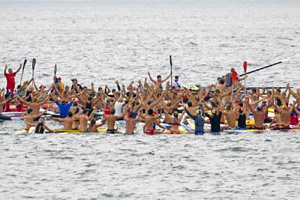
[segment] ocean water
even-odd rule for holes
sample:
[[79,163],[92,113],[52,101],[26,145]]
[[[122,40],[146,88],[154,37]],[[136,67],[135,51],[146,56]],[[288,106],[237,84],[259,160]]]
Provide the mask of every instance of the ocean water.
[[[155,76],[160,73],[163,77],[170,72],[169,55],[173,55],[174,75],[180,75],[181,84],[198,84],[207,85],[215,82],[217,77],[226,74],[233,66],[242,74],[244,60],[248,60],[248,69],[251,70],[289,58],[284,63],[251,75],[247,79],[247,86],[284,86],[289,82],[293,87],[298,88],[299,65],[300,21],[300,3],[296,1],[224,1],[0,1],[0,62],[3,67],[6,63],[15,70],[26,57],[28,61],[24,74],[24,79],[31,78],[31,58],[37,58],[35,74],[36,82],[49,86],[52,79],[55,64],[58,64],[58,74],[66,85],[70,85],[72,77],[77,77],[80,83],[89,86],[92,81],[97,86],[108,85],[114,87],[115,79],[125,84],[144,79],[149,71]],[[0,124],[0,199],[299,199],[300,163],[299,157],[300,147],[299,132],[272,132],[214,136],[207,134],[203,136],[187,135],[174,136],[170,135],[147,136],[142,134],[141,124],[137,126],[137,134],[132,136],[99,134],[77,135],[20,135],[15,132],[24,128],[24,122],[5,122]],[[47,121],[47,125],[52,128],[61,128],[61,124]],[[5,78],[0,74],[1,86],[5,87]],[[20,73],[15,80],[20,81]]]

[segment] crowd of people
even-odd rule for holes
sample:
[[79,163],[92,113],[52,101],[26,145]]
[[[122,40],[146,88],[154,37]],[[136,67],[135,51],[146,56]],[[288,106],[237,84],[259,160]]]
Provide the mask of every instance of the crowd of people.
[[[26,125],[26,131],[35,126],[35,133],[42,133],[46,130],[50,132],[56,132],[45,125],[45,115],[48,111],[40,112],[41,108],[44,104],[56,104],[59,109],[59,117],[50,117],[49,119],[62,122],[64,130],[77,130],[81,132],[97,132],[98,128],[106,124],[108,133],[119,133],[115,128],[115,120],[125,120],[125,134],[134,134],[136,122],[144,122],[143,130],[145,134],[159,134],[163,133],[180,134],[180,126],[189,118],[195,121],[195,134],[203,134],[207,132],[219,133],[222,128],[231,129],[286,129],[297,127],[300,110],[300,90],[293,91],[288,83],[284,90],[273,88],[259,88],[247,89],[242,83],[244,78],[238,76],[236,80],[232,80],[232,74],[236,71],[231,68],[231,72],[217,79],[217,83],[195,89],[185,88],[180,85],[178,76],[170,83],[171,72],[167,77],[163,78],[159,75],[154,79],[149,71],[147,76],[143,81],[139,80],[136,85],[133,81],[127,86],[116,81],[116,89],[112,89],[107,86],[95,88],[93,82],[89,87],[80,85],[75,77],[72,81],[71,87],[63,84],[60,77],[54,77],[53,83],[48,88],[43,85],[37,86],[34,78],[21,84],[16,87],[15,80],[16,75],[22,67],[22,63],[16,72],[5,66],[4,74],[7,81],[6,89],[1,89],[0,119],[9,120],[10,118],[2,114],[2,112],[10,112],[12,104],[16,106],[18,111],[23,111],[25,104],[28,108],[22,117]],[[103,112],[102,120],[97,120],[94,116],[97,111]],[[254,124],[247,126],[247,121],[252,116]],[[269,108],[274,109],[274,116],[269,117]],[[171,124],[168,129],[161,124]],[[210,129],[205,129],[205,124],[210,124]],[[290,103],[291,96],[296,100]],[[222,123],[227,125],[221,127]]]

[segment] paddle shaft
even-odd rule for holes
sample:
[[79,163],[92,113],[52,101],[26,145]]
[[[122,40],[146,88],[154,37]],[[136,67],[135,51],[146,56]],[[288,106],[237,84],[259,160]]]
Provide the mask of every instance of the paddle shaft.
[[27,61],[25,58],[23,65],[22,72],[21,76],[20,85],[22,84],[22,80],[24,71]]
[[241,74],[240,77],[246,75],[259,71],[273,66],[277,65],[282,63],[282,61],[275,63],[261,68],[248,72],[244,74]]
[[173,80],[172,76],[173,78],[172,67],[172,56],[170,54],[170,59],[171,73],[171,87],[173,83],[172,79]]

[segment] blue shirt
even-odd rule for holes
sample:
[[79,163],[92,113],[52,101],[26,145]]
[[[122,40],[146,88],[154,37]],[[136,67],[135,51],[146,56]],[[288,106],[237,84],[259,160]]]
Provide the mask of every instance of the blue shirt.
[[70,103],[66,104],[62,104],[57,101],[56,102],[57,106],[59,107],[60,115],[63,119],[64,118],[68,116],[67,115],[73,103],[72,100]]

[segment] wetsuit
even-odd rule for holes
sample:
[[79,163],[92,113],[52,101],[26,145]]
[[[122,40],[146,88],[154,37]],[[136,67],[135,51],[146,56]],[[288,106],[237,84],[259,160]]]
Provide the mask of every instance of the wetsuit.
[[85,110],[86,108],[88,111],[88,116],[92,113],[93,109],[92,106],[92,102],[86,102]]
[[238,123],[238,127],[237,125],[236,130],[242,130],[247,129],[246,122],[246,115],[244,114],[239,114]]
[[220,122],[222,114],[222,112],[218,112],[220,113],[218,115],[214,114],[213,114],[212,118],[209,114],[205,114],[209,117],[211,125],[211,133],[220,133],[221,129],[220,131]]
[[204,133],[204,124],[205,120],[203,116],[201,115],[196,115],[198,116],[193,115],[185,108],[186,113],[192,118],[194,119],[195,123],[195,134],[197,135],[201,134],[202,136]]
[[44,124],[42,123],[38,123],[35,129],[35,133],[44,133]]

